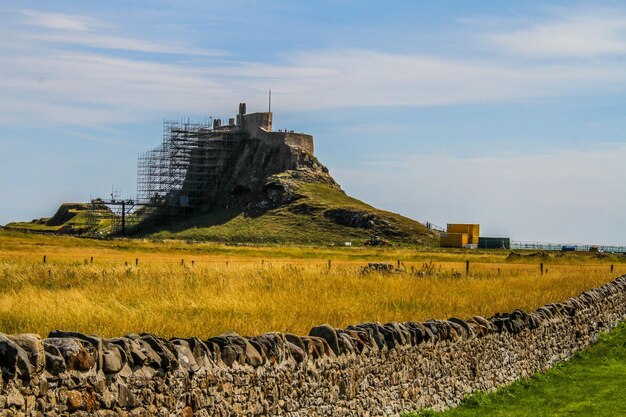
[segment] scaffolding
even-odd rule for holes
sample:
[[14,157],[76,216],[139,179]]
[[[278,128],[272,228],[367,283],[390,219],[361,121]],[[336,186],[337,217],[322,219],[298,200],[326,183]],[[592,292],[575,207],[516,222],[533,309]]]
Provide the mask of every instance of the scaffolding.
[[161,214],[173,215],[188,214],[210,203],[212,191],[219,180],[220,174],[230,157],[240,135],[234,128],[231,130],[222,128],[214,129],[207,123],[193,123],[188,120],[183,122],[171,121],[164,121],[162,141],[160,145],[149,151],[140,154],[138,160],[137,187],[137,205],[157,208]]
[[220,202],[219,187],[224,170],[228,168],[240,142],[250,139],[249,133],[243,129],[243,116],[245,112],[245,104],[240,104],[240,111],[235,124],[235,118],[229,119],[228,125],[222,126],[220,118],[205,122],[177,121],[165,120],[163,124],[163,133],[160,145],[138,155],[137,176],[137,191],[136,198],[121,199],[118,190],[113,189],[109,199],[98,198],[91,200],[87,221],[89,233],[96,236],[105,236],[117,234],[126,235],[128,230],[137,227],[149,226],[152,219],[168,218],[173,221],[179,216],[192,214],[201,208],[209,207]]
[[142,218],[140,211],[136,210],[138,207],[133,199],[122,199],[112,195],[110,199],[103,199],[99,198],[93,199],[88,203],[89,207],[87,214],[87,234],[96,237],[100,237],[113,234],[119,234],[126,236],[127,229],[137,224]]

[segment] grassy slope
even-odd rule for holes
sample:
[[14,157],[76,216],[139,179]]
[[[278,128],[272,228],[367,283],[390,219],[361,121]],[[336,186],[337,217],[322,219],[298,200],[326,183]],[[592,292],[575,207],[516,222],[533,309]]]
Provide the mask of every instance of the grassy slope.
[[[397,214],[379,210],[347,195],[328,185],[316,183],[301,183],[298,188],[304,197],[290,204],[266,212],[258,216],[251,216],[227,210],[221,210],[198,215],[178,225],[150,235],[152,238],[169,239],[209,240],[227,242],[299,243],[300,244],[342,244],[346,241],[351,241],[357,244],[361,244],[373,235],[383,234],[378,228],[366,229],[342,226],[323,217],[323,210],[337,208],[356,210],[373,214],[385,220],[396,229],[404,232],[409,236],[390,240],[397,242],[414,243],[432,243],[433,239],[427,230],[417,222]],[[303,206],[311,212],[302,213]]]
[[42,219],[36,219],[31,222],[11,222],[5,225],[10,228],[15,228],[29,230],[38,231],[53,232],[57,232],[61,226],[49,226],[44,223],[49,218],[44,218]]
[[[5,225],[8,227],[28,230],[50,232],[58,232],[64,229],[71,229],[73,233],[85,231],[90,231],[89,207],[86,203],[82,209],[71,208],[67,211],[74,216],[69,220],[61,225],[50,226],[45,223],[51,218],[34,219],[30,222],[12,222]],[[99,215],[96,231],[108,229],[112,223],[111,214],[104,211],[95,211],[96,215]],[[81,203],[68,203],[72,205],[78,205]]]
[[539,374],[528,380],[520,381],[490,394],[479,394],[468,397],[460,407],[441,413],[427,411],[417,414],[405,414],[404,417],[417,416],[463,417],[480,416],[567,416],[571,415],[584,416],[626,416],[626,323],[623,323],[610,333],[603,335],[597,343],[586,350],[577,354],[568,362],[558,365],[547,372]]

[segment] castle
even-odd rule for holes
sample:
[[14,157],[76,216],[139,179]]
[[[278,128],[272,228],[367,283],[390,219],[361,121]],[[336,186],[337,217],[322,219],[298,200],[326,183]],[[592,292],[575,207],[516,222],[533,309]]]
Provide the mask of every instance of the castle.
[[254,138],[272,143],[281,142],[293,147],[297,147],[307,152],[312,155],[314,154],[313,137],[307,134],[284,130],[272,131],[273,112],[268,112],[246,113],[246,103],[239,103],[239,111],[236,118],[229,118],[228,125],[222,125],[221,119],[213,119],[213,136],[218,137],[225,133],[238,134],[244,133],[250,138]]
[[294,169],[313,160],[314,147],[311,135],[284,130],[272,131],[273,112],[246,113],[246,103],[240,103],[237,117],[228,119],[228,124],[223,124],[221,119],[215,118],[212,123],[201,123],[165,121],[162,142],[159,146],[139,156],[138,168],[137,198],[139,203],[159,206],[185,208],[184,213],[190,213],[192,208],[241,205],[248,204],[250,199],[257,199],[259,194],[264,192],[264,180],[274,174]]

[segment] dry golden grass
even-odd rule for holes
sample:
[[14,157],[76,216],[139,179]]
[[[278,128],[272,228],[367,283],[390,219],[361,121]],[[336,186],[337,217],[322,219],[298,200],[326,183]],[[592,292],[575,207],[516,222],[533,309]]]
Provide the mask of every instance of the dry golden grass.
[[[313,325],[325,323],[340,327],[366,321],[404,321],[492,314],[517,308],[532,309],[548,302],[561,301],[604,283],[626,271],[626,265],[617,262],[611,275],[606,260],[583,257],[577,264],[572,258],[544,260],[547,274],[539,275],[539,260],[524,259],[520,264],[505,261],[506,253],[473,253],[470,276],[464,276],[466,253],[418,252],[410,248],[385,250],[376,249],[290,248],[231,248],[215,245],[186,245],[178,243],[100,242],[74,239],[40,238],[0,233],[0,331],[6,333],[32,332],[45,334],[54,329],[74,330],[106,336],[117,336],[131,332],[152,332],[166,337],[195,335],[204,338],[227,331],[249,335],[272,331],[284,331],[306,334]],[[409,272],[395,275],[360,274],[358,269],[369,261],[391,261],[400,257]],[[419,276],[410,272],[421,270],[423,260],[434,259],[434,275]],[[47,264],[42,263],[43,253],[47,255]],[[327,263],[329,258],[333,259],[331,269]]]

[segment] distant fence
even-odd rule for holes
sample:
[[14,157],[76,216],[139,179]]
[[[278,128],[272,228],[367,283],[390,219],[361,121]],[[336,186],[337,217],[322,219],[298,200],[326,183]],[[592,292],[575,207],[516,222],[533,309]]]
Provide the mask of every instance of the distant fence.
[[[585,251],[596,250],[600,252],[626,254],[626,246],[602,245],[581,244],[559,243],[540,242],[530,241],[511,241],[511,250],[534,250],[557,251],[561,251],[565,248],[574,251]],[[114,237],[62,233],[51,231],[36,230],[30,229],[2,226],[0,224],[0,230],[47,235],[59,235],[105,240],[112,240],[117,239]],[[423,225],[429,229],[444,232],[446,231],[442,227],[429,222],[424,222]],[[188,243],[200,243],[202,242],[188,241]]]
[[566,249],[566,250],[585,251],[596,250],[600,252],[617,253],[626,253],[626,246],[597,245],[583,244],[559,243],[538,242],[520,241],[511,241],[511,249],[526,250],[541,250],[554,251],[556,250],[560,251]]
[[446,232],[446,229],[443,227],[435,224],[428,221],[420,221],[420,223],[428,229],[437,231],[442,232]]

